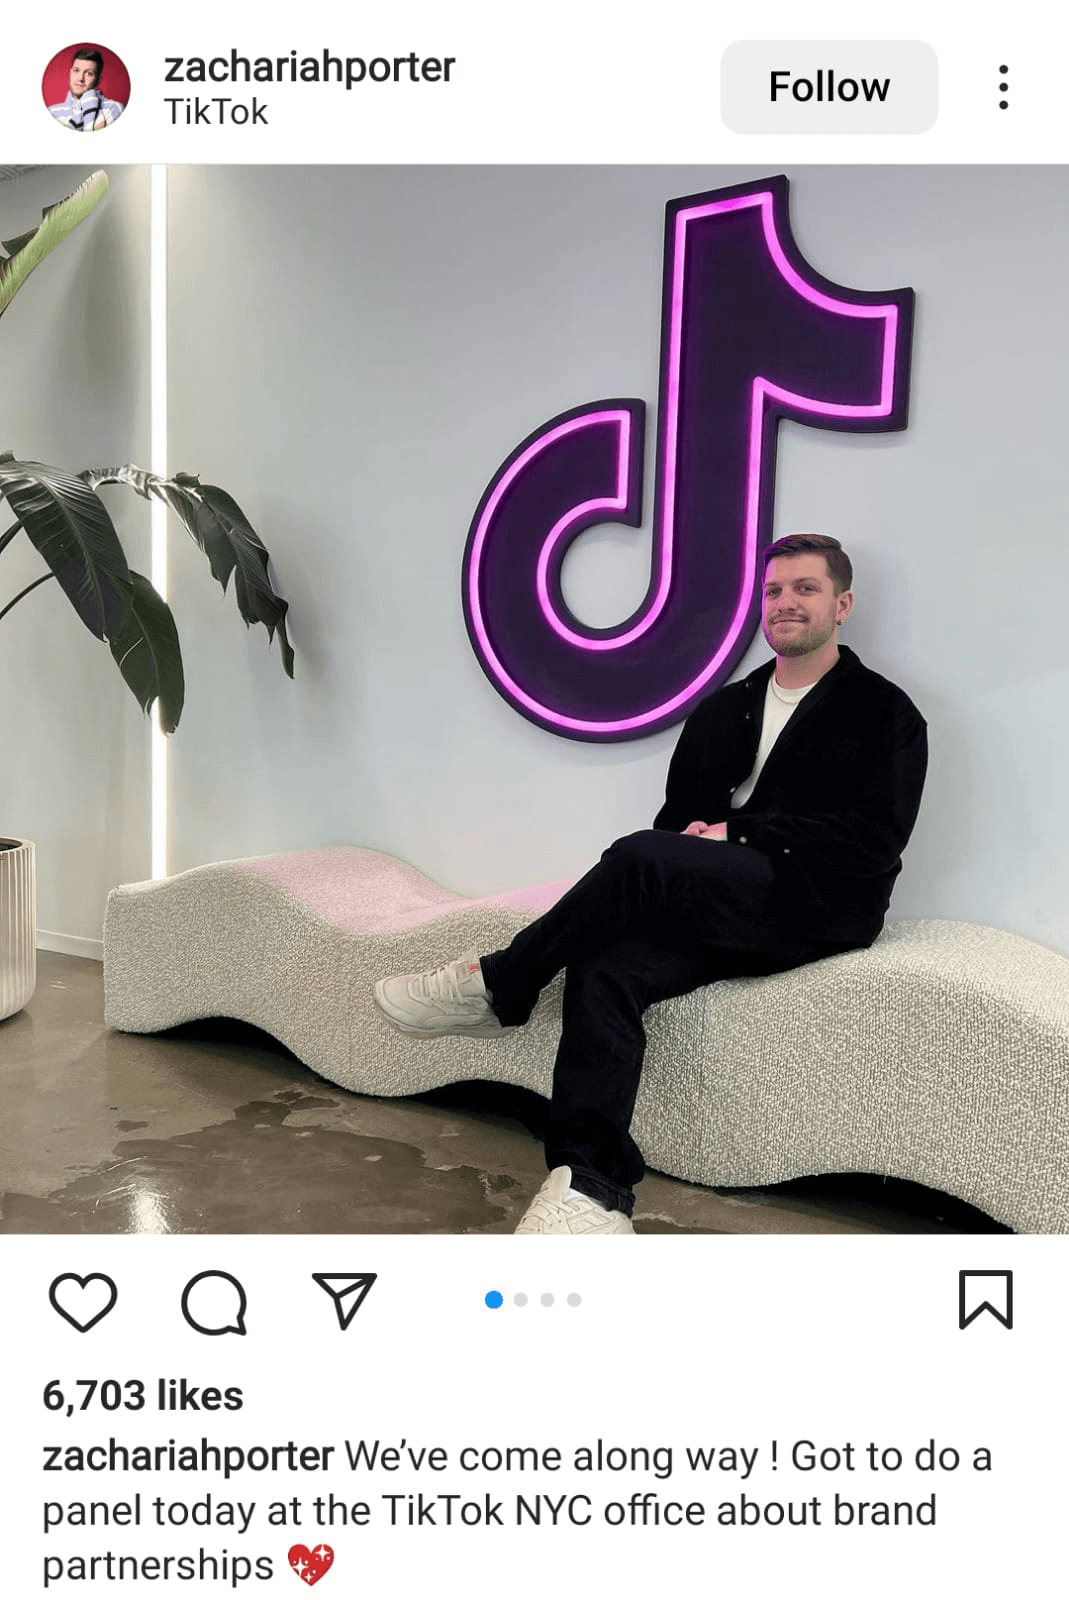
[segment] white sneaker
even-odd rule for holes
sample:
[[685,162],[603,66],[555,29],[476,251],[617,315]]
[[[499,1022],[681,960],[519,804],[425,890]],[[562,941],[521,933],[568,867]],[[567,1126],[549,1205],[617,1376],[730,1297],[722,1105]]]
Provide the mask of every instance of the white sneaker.
[[374,986],[374,1000],[389,1022],[403,1032],[428,1038],[447,1035],[491,1036],[503,1032],[503,1026],[491,1009],[476,952],[472,950],[456,960],[432,971],[416,975],[403,975],[377,981]]
[[565,1198],[571,1185],[572,1171],[565,1165],[552,1171],[515,1230],[516,1234],[634,1234],[632,1222],[623,1212],[607,1210],[586,1195],[576,1194],[570,1199]]

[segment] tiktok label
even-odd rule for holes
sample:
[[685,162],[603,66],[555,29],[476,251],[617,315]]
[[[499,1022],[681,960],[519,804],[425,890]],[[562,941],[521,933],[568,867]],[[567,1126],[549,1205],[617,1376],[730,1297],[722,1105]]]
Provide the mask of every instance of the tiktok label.
[[778,177],[670,201],[666,209],[656,478],[652,503],[652,564],[647,594],[635,614],[614,628],[588,628],[568,610],[560,576],[567,549],[585,530],[607,520],[637,528],[643,518],[644,401],[610,398],[580,406],[546,422],[517,446],[488,484],[471,523],[463,564],[463,599],[470,642],[491,683],[524,717],[561,736],[590,741],[640,738],[682,720],[694,704],[725,681],[749,645],[759,617],[759,553],[771,541],[778,424],[785,417],[822,429],[855,432],[887,431],[906,427],[913,304],[912,289],[866,292],[840,287],[815,273],[793,242],[788,212],[788,180]]
[[268,125],[267,105],[256,97],[248,101],[240,101],[228,96],[207,97],[189,96],[185,97],[165,97],[165,104],[168,108],[171,125],[193,126],[246,125]]

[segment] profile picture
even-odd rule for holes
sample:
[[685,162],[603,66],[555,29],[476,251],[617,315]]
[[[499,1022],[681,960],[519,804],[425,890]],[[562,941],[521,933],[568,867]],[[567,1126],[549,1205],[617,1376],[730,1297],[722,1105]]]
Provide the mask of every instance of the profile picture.
[[49,62],[42,79],[42,91],[44,102],[51,116],[73,132],[96,132],[105,130],[122,115],[129,101],[130,89],[129,73],[120,57],[104,46],[91,42],[75,42],[55,54]]

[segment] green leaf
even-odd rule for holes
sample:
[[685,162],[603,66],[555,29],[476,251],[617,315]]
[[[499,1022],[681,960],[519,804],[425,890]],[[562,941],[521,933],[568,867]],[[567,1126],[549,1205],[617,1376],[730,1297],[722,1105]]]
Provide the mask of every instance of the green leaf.
[[103,198],[108,186],[107,174],[99,169],[66,198],[44,210],[42,223],[21,236],[2,242],[7,257],[0,256],[0,316],[4,312],[18,290],[41,260],[77,227]]
[[271,640],[278,631],[284,671],[292,679],[294,658],[284,623],[289,604],[273,591],[267,575],[269,553],[233,498],[218,486],[201,484],[197,476],[181,472],[166,480],[128,464],[119,468],[88,468],[81,476],[92,489],[107,483],[124,482],[148,499],[152,494],[165,501],[207,556],[213,575],[225,591],[233,573],[236,604],[246,624],[263,623]]
[[112,654],[118,664],[123,677],[145,712],[159,699],[161,725],[165,733],[172,733],[178,725],[184,702],[184,675],[177,629],[170,609],[145,577],[131,569],[130,575],[133,591],[129,612],[123,627],[109,641]]
[[62,468],[17,459],[8,451],[0,456],[0,497],[8,499],[25,532],[53,572],[86,627],[99,639],[113,636],[122,628],[131,602],[130,571],[111,517],[100,498],[79,476]]

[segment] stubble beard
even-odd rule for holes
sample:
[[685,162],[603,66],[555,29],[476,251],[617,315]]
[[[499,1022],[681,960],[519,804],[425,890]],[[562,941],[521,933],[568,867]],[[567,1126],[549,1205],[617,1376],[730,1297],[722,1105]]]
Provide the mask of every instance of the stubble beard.
[[825,646],[834,635],[836,623],[834,617],[825,630],[816,625],[809,625],[801,635],[783,639],[776,643],[769,628],[763,628],[766,641],[775,654],[784,658],[793,658],[807,655]]

